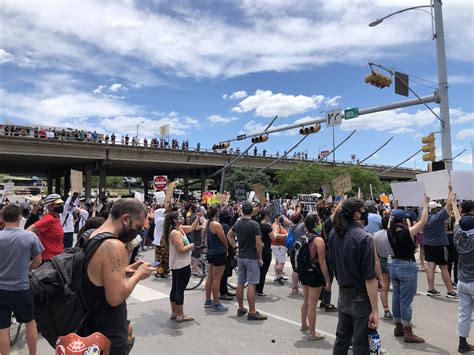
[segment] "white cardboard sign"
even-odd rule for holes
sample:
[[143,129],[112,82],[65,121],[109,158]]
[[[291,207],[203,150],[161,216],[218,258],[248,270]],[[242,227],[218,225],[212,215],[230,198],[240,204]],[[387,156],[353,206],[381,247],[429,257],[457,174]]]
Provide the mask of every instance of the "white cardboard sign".
[[157,205],[164,205],[165,201],[166,195],[164,191],[159,191],[154,194],[155,196],[156,201]]
[[474,200],[474,170],[466,171],[455,170],[451,172],[451,180],[453,188],[453,191],[456,195],[457,199],[462,200]]
[[424,183],[420,181],[414,182],[392,183],[391,184],[394,199],[398,201],[398,206],[408,206],[419,207],[423,205],[425,189]]
[[433,172],[416,175],[418,181],[420,181],[424,183],[427,196],[429,196],[431,200],[447,199],[448,195],[448,187],[450,179],[449,174],[447,170],[441,170]]

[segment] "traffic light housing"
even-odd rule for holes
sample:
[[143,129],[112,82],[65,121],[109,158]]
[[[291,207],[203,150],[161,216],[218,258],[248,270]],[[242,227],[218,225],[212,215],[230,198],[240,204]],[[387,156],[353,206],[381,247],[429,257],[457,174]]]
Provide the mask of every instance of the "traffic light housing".
[[261,136],[252,137],[251,141],[253,142],[251,143],[260,143],[264,142],[268,140],[268,135],[259,135]]
[[220,143],[215,145],[216,147],[216,149],[226,149],[230,146],[230,142],[222,142],[224,143]]
[[376,71],[373,71],[365,77],[365,82],[370,84],[381,89],[390,86],[392,82],[391,78],[388,77]]
[[435,137],[433,133],[432,133],[427,136],[423,136],[422,139],[423,146],[422,147],[422,152],[426,153],[427,154],[423,154],[423,161],[429,161],[433,162],[436,160],[435,145]]
[[320,123],[318,123],[316,124],[311,126],[303,127],[299,130],[299,133],[303,135],[307,135],[319,132],[321,130],[321,126]]

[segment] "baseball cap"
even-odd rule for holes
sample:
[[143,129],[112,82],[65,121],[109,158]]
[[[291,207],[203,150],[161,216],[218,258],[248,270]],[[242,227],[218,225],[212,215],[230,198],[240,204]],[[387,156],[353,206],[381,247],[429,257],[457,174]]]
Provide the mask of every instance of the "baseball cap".
[[429,209],[431,210],[433,209],[442,207],[443,206],[438,203],[434,201],[430,201],[428,207],[429,205]]
[[342,207],[343,211],[350,213],[353,213],[361,208],[365,207],[364,206],[364,201],[360,199],[356,198],[347,198],[343,203]]
[[396,209],[392,211],[392,215],[396,224],[397,223],[403,222],[404,219],[409,218],[409,216],[404,210],[398,209]]

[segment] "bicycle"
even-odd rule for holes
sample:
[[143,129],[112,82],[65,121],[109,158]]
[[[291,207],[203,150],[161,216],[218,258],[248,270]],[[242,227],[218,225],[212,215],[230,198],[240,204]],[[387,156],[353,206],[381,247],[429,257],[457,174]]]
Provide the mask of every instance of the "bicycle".
[[188,284],[185,290],[191,290],[195,289],[201,285],[207,275],[207,266],[208,262],[207,261],[206,254],[202,253],[202,255],[198,258],[192,256],[190,265],[191,269],[191,276]]
[[18,341],[20,333],[22,327],[22,323],[18,322],[17,321],[14,315],[11,316],[10,336],[10,346],[13,346]]

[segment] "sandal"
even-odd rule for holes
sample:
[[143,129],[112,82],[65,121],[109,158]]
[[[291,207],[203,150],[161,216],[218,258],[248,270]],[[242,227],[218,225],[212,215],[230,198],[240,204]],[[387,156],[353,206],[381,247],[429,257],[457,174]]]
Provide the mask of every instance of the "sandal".
[[337,307],[336,308],[333,304],[329,304],[325,306],[325,311],[328,312],[336,312],[338,310]]
[[177,317],[176,320],[177,322],[181,322],[192,321],[194,320],[194,318],[188,315],[185,314],[181,317]]
[[169,319],[172,320],[176,320],[177,318],[177,314],[173,313],[172,312]]
[[325,336],[318,333],[314,334],[316,335],[309,335],[308,337],[308,341],[314,341],[321,340],[325,339]]
[[294,287],[293,286],[291,293],[292,294],[299,294],[299,289]]
[[300,329],[300,331],[304,333],[309,331],[309,326],[307,325],[303,326],[301,326]]

